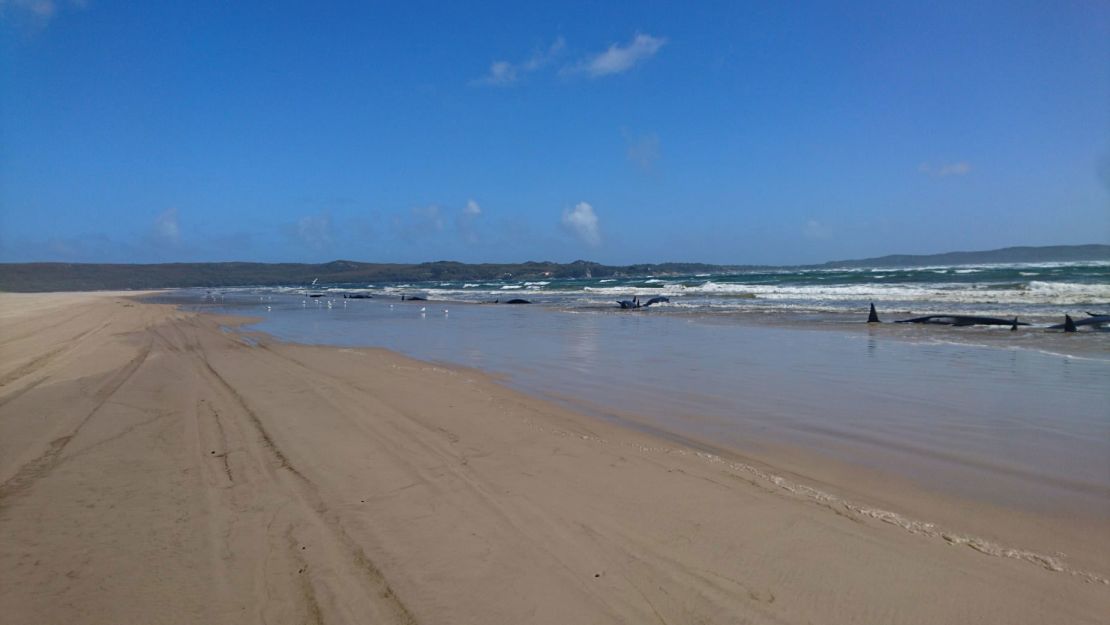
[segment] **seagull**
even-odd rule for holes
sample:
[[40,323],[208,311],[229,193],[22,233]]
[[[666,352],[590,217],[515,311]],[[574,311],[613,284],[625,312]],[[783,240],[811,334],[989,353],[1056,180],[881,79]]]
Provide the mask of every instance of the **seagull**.
[[426,313],[426,307],[421,307],[420,312],[424,313],[425,311]]

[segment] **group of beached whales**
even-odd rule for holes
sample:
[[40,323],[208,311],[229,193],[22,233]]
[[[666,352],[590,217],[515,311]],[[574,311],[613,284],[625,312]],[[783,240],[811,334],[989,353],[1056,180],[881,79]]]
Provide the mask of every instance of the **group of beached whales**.
[[[531,304],[532,302],[528,300],[519,298],[515,298],[501,302],[499,298],[492,301],[482,302],[488,304],[508,304],[512,305]],[[401,301],[427,301],[427,298],[419,296],[409,296],[401,295]]]
[[[980,325],[995,326],[1010,326],[1011,331],[1016,331],[1019,326],[1029,326],[1029,323],[1018,321],[1017,317],[1010,319],[994,317],[966,315],[943,314],[941,315],[930,315],[906,319],[896,320],[895,323],[911,323],[944,325],[960,327]],[[1080,327],[1089,326],[1093,329],[1104,330],[1103,326],[1110,323],[1110,314],[1087,312],[1087,317],[1076,321],[1069,314],[1065,314],[1065,318],[1063,323],[1052,325],[1044,329],[1051,330],[1062,330],[1066,332],[1076,332]],[[867,323],[881,323],[874,304],[871,303]]]
[[[1020,321],[1015,317],[1009,319],[997,317],[950,314],[935,314],[893,321],[897,323],[905,323],[943,325],[961,327],[982,325],[989,326],[1009,326],[1012,331],[1016,331],[1019,326],[1029,326],[1029,323]],[[1110,325],[1110,314],[1087,312],[1087,317],[1076,320],[1066,313],[1064,322],[1045,327],[1049,330],[1062,330],[1066,332],[1077,332],[1082,326],[1098,330],[1110,330],[1103,326]],[[616,302],[621,310],[635,310],[647,308],[655,304],[669,303],[670,299],[664,296],[653,297],[642,303],[637,296],[630,300],[620,300]],[[483,303],[516,305],[532,303],[529,299],[514,298],[503,301],[497,299]],[[882,323],[872,302],[867,323]],[[352,299],[371,299],[373,295],[358,293],[344,293],[342,297]],[[401,295],[401,301],[427,301],[426,297]],[[323,293],[312,293],[308,297],[321,297]]]
[[[630,300],[620,300],[616,302],[621,310],[631,310],[645,308],[661,303],[669,303],[671,299],[661,296],[651,298],[645,302],[641,302],[637,296]],[[482,303],[497,304],[508,304],[512,305],[527,304],[532,304],[530,300],[519,298],[513,298],[503,302],[499,299]],[[411,296],[401,295],[401,301],[426,301],[426,298],[419,296]]]

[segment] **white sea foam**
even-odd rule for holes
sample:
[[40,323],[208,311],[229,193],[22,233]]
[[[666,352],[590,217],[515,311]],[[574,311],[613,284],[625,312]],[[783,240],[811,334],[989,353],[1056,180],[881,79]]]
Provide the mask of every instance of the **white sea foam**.
[[[749,283],[727,283],[708,281],[699,285],[665,284],[662,289],[663,295],[722,297],[755,297],[768,300],[849,301],[877,300],[882,301],[954,303],[961,304],[1011,304],[1056,305],[1096,304],[1110,301],[1110,284],[1032,281],[1028,284],[1003,288],[990,284],[935,283],[926,285],[901,283],[841,285],[780,285]],[[584,293],[616,295],[637,295],[660,294],[659,288],[638,288],[627,286],[585,287]]]
[[1098,573],[1072,568],[1060,557],[1047,555],[1029,550],[1004,545],[978,537],[958,533],[941,527],[934,523],[912,519],[896,512],[860,504],[827,492],[782,477],[746,463],[728,460],[712,453],[696,451],[696,456],[710,463],[723,465],[732,471],[746,473],[771,484],[789,493],[832,508],[837,508],[853,514],[878,520],[898,527],[910,533],[942,540],[954,545],[963,545],[990,556],[1020,560],[1054,572],[1069,574],[1089,582],[1110,585],[1110,580]]

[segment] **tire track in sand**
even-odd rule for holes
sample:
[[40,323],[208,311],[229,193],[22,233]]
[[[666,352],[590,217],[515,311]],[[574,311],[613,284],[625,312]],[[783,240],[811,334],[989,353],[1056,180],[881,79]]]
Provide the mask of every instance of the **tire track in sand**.
[[[384,602],[383,608],[392,615],[391,622],[407,625],[417,625],[417,620],[393,590],[384,574],[359,545],[344,529],[337,515],[331,512],[319,493],[316,485],[297,469],[266,429],[257,413],[250,407],[246,400],[209,362],[202,344],[194,354],[201,374],[208,379],[231,400],[254,430],[262,447],[277,467],[284,470],[291,480],[278,481],[279,485],[284,486],[293,500],[298,501],[305,512],[309,513],[319,528],[326,531],[327,536],[349,560],[374,590],[374,596]],[[320,607],[314,599],[306,604],[310,614],[321,622]]]
[[[81,341],[88,336],[101,330],[108,326],[110,322],[104,322],[100,326],[90,329],[64,341],[62,345],[35,358],[0,378],[0,387],[5,387],[39,371],[79,346]],[[45,376],[33,382],[0,398],[0,407],[15,399],[36,387],[49,377]]]
[[149,339],[129,362],[112,374],[93,396],[94,406],[78,423],[71,432],[53,440],[42,454],[21,466],[12,477],[0,484],[0,508],[12,496],[27,489],[36,481],[46,476],[59,464],[60,455],[82,428],[104,405],[134,374],[149,357],[153,342]]

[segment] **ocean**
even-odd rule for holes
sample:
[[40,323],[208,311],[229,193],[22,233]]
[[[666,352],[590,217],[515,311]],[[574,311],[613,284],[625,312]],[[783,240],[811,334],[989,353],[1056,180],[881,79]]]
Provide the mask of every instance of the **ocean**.
[[[357,284],[182,290],[161,298],[195,308],[259,318],[249,327],[284,340],[324,345],[384,347],[424,360],[478,368],[501,377],[508,385],[587,413],[657,432],[751,453],[780,446],[807,450],[836,461],[894,476],[945,494],[1041,513],[1110,519],[1110,332],[1088,327],[1072,335],[1046,329],[1069,313],[1078,320],[1090,312],[1110,313],[1110,262],[779,271],[728,274],[561,280]],[[953,313],[1019,318],[1032,324],[1011,332],[1009,327],[956,327],[864,322],[873,301],[885,322],[913,315]],[[635,311],[621,311],[615,301],[661,296],[671,301]],[[527,298],[533,305],[503,305],[510,298]],[[425,297],[427,301],[401,301],[401,295]],[[344,299],[343,294],[371,295],[370,299]]]
[[717,275],[689,275],[605,278],[551,279],[516,281],[511,278],[486,282],[425,282],[387,285],[357,284],[328,285],[327,290],[360,292],[383,295],[420,295],[434,300],[476,302],[524,298],[539,304],[568,308],[611,306],[616,299],[668,297],[667,312],[724,313],[747,312],[779,314],[788,313],[834,313],[857,314],[873,301],[886,309],[912,311],[922,314],[945,313],[1047,317],[1060,316],[1067,306],[1110,307],[1110,261],[1089,262],[987,265],[937,266],[910,268],[879,267],[848,269],[806,269],[759,271]]

